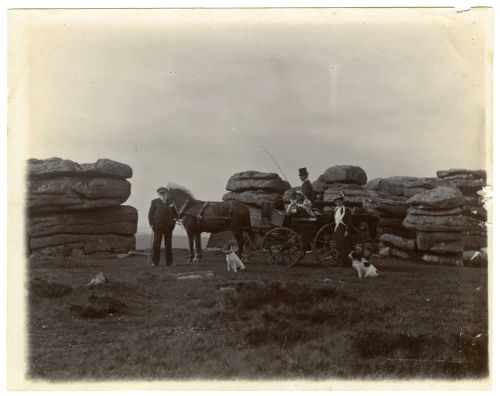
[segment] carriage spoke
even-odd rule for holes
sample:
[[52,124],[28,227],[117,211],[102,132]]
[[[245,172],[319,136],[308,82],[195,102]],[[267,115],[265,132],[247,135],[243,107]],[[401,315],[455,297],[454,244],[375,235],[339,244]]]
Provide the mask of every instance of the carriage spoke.
[[297,263],[302,257],[303,248],[301,238],[296,232],[291,229],[284,227],[280,227],[270,230],[264,237],[263,244],[262,244],[264,252],[267,252],[268,256],[268,261],[275,264],[285,266],[291,266]]
[[[338,266],[340,262],[339,257],[340,254],[337,248],[334,233],[334,228],[330,223],[320,229],[317,234],[314,241],[314,250],[319,261],[330,268],[334,268]],[[355,229],[351,236],[352,240],[352,247],[357,250],[362,254],[364,253],[364,245],[363,238]]]
[[317,259],[323,264],[330,268],[333,268],[337,266],[339,261],[338,258],[338,251],[336,247],[336,243],[334,235],[334,228],[332,224],[327,224],[320,229],[316,235],[313,244]]

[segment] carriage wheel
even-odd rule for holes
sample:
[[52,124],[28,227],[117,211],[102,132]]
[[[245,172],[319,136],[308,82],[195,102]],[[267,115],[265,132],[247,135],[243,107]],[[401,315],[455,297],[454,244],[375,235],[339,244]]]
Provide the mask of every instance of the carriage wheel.
[[284,227],[280,227],[272,229],[265,234],[262,245],[263,252],[267,254],[269,263],[277,265],[291,267],[300,261],[303,257],[305,253],[300,235],[291,229]]
[[[335,227],[334,223],[329,223],[320,228],[315,237],[313,243],[313,249],[315,252],[317,259],[324,265],[330,268],[335,268],[340,265],[339,254],[336,243],[334,232]],[[355,230],[352,232],[351,239],[354,250],[364,255],[364,244],[363,239],[360,233]]]

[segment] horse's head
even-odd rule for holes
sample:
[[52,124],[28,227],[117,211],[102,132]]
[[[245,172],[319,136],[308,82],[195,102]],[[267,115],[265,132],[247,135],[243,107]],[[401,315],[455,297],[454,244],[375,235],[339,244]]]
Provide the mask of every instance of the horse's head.
[[173,183],[168,183],[167,188],[169,197],[175,202],[176,206],[180,209],[184,203],[188,200],[194,200],[194,198],[190,191],[183,187]]

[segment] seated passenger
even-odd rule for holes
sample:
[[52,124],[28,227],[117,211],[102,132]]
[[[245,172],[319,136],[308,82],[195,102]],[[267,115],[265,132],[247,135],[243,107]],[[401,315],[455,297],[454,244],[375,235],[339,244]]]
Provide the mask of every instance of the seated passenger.
[[314,213],[311,209],[312,205],[310,200],[300,191],[294,191],[292,194],[292,198],[286,210],[287,213],[302,215],[306,215],[311,217],[315,217]]

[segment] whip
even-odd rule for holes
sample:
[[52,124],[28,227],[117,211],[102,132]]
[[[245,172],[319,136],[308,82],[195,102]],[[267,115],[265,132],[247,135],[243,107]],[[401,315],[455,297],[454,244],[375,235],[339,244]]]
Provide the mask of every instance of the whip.
[[266,153],[271,159],[274,163],[281,173],[284,179],[289,183],[290,183],[284,172],[270,152],[263,146],[259,146],[259,148],[263,149]]

